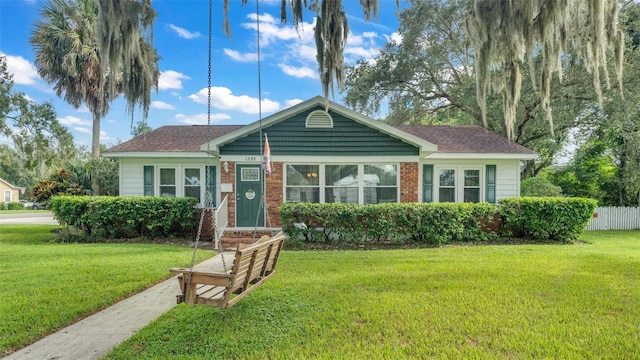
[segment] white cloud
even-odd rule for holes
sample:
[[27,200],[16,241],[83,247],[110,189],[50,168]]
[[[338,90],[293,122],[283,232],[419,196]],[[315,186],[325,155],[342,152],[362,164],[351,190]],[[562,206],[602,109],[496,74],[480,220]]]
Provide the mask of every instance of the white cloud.
[[224,51],[225,54],[235,61],[240,62],[256,62],[258,58],[257,53],[247,53],[241,54],[240,52],[230,49],[225,48]]
[[175,89],[182,89],[182,79],[190,79],[190,77],[186,75],[176,71],[172,70],[168,70],[166,71],[162,71],[159,78],[158,83],[158,90]]
[[[211,102],[212,106],[219,109],[240,111],[241,112],[251,114],[259,114],[259,99],[244,95],[239,96],[233,95],[231,90],[225,87],[211,87]],[[267,113],[276,111],[280,109],[280,105],[278,102],[266,99],[262,99],[262,112]],[[208,88],[204,88],[195,94],[189,95],[189,98],[196,103],[207,104]]]
[[107,134],[105,131],[100,131],[100,140],[103,141],[109,140],[111,139]]
[[[267,13],[260,15],[260,37],[261,45],[267,46],[268,45],[275,41],[295,40],[301,43],[313,43],[314,39],[313,31],[314,23],[310,23],[304,22],[299,25],[297,30],[292,26],[280,26],[280,21]],[[241,24],[243,28],[256,30],[257,26],[256,21],[257,17],[255,13],[253,13],[246,16],[252,21]]]
[[6,56],[7,66],[9,73],[13,74],[13,79],[15,84],[28,85],[35,85],[40,78],[37,72],[36,67],[27,60],[20,56],[14,56],[5,54],[0,51],[0,55]]
[[92,125],[92,121],[83,119],[69,115],[61,118],[57,118],[60,123],[60,124],[69,126],[74,125],[87,126],[91,127]]
[[296,105],[303,102],[303,100],[299,99],[295,98],[297,99],[293,99],[287,100],[286,99],[285,104],[284,108],[288,108]]
[[281,63],[277,66],[287,75],[299,78],[316,78],[317,76],[316,72],[312,69],[306,66],[298,67],[293,66]]
[[175,110],[175,107],[172,105],[162,101],[152,101],[150,107],[153,108],[167,110]]
[[402,42],[403,38],[401,34],[397,32],[394,32],[390,35],[385,35],[386,40],[389,42],[395,42],[395,44],[400,45]]
[[360,58],[366,60],[372,59],[379,54],[380,49],[377,47],[365,48],[367,47],[348,47],[344,50],[345,56],[350,55],[356,58]]
[[191,32],[185,29],[169,23],[168,27],[176,33],[179,37],[187,39],[191,39],[200,37],[202,35],[198,32]]
[[[189,115],[181,114],[176,114],[175,119],[179,122],[191,125],[204,125],[208,124],[208,119],[206,113],[202,113],[198,114]],[[221,113],[216,114],[211,114],[211,122],[213,123],[223,121],[231,118],[231,116]]]
[[91,128],[79,127],[73,127],[72,129],[78,132],[86,134],[92,134],[92,132]]

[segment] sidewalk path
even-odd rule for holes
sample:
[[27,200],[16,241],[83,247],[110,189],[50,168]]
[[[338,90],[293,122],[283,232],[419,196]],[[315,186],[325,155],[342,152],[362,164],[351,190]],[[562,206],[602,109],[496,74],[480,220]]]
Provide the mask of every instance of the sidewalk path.
[[[54,360],[89,360],[98,359],[106,355],[117,345],[130,337],[136,332],[167,311],[176,306],[176,295],[180,293],[178,282],[174,277],[137,294],[121,301],[112,306],[67,327],[3,358],[1,360],[20,359]],[[197,265],[217,268],[222,268],[219,255]],[[224,252],[226,262],[233,261],[233,252]]]

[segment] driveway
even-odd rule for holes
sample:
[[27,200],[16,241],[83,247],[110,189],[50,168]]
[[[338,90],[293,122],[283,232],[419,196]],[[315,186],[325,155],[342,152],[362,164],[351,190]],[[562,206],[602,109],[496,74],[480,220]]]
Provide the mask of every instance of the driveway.
[[59,225],[58,221],[54,219],[52,212],[48,211],[40,211],[38,212],[31,212],[8,214],[3,214],[0,211],[0,224],[32,224],[55,225]]

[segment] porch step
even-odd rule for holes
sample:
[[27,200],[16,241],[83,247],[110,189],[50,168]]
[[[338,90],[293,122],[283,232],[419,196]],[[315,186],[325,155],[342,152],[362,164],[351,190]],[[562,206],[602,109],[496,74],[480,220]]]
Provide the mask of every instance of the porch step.
[[234,249],[240,244],[251,244],[255,242],[260,238],[265,235],[272,236],[272,230],[259,230],[255,231],[255,237],[253,230],[236,230],[226,229],[220,241],[221,243],[221,247],[225,249]]

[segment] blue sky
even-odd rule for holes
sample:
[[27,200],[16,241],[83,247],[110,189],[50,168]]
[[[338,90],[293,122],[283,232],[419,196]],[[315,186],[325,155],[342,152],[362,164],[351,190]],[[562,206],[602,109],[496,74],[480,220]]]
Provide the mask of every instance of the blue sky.
[[[165,125],[207,124],[207,54],[208,0],[156,0],[151,2],[158,14],[154,30],[154,44],[161,57],[159,65],[161,73],[158,92],[152,94],[153,103],[147,122],[153,129]],[[232,37],[228,39],[222,30],[222,0],[213,0],[213,32],[212,97],[211,124],[248,124],[258,119],[258,78],[256,20],[256,3],[251,1],[244,8],[239,0],[232,0],[229,9]],[[313,38],[313,13],[307,12],[298,32],[290,25],[282,26],[279,20],[279,0],[261,0],[260,7],[262,112],[263,117],[322,93],[317,73],[316,54]],[[28,40],[34,23],[39,17],[39,10],[45,2],[38,0],[0,0],[0,52],[7,57],[9,70],[14,76],[14,89],[25,93],[32,100],[38,102],[51,101],[55,106],[59,121],[71,131],[77,144],[91,146],[91,115],[86,108],[75,109],[56,96],[51,86],[39,77],[33,63],[34,55]],[[345,54],[346,63],[353,64],[358,59],[372,59],[389,38],[397,38],[397,9],[393,0],[380,0],[379,19],[366,23],[358,0],[343,0],[351,30]],[[101,143],[109,146],[130,138],[131,117],[126,113],[122,98],[112,104],[111,112],[101,122]],[[336,101],[341,103],[341,95],[336,92]],[[136,114],[133,122],[138,122],[140,115]]]

